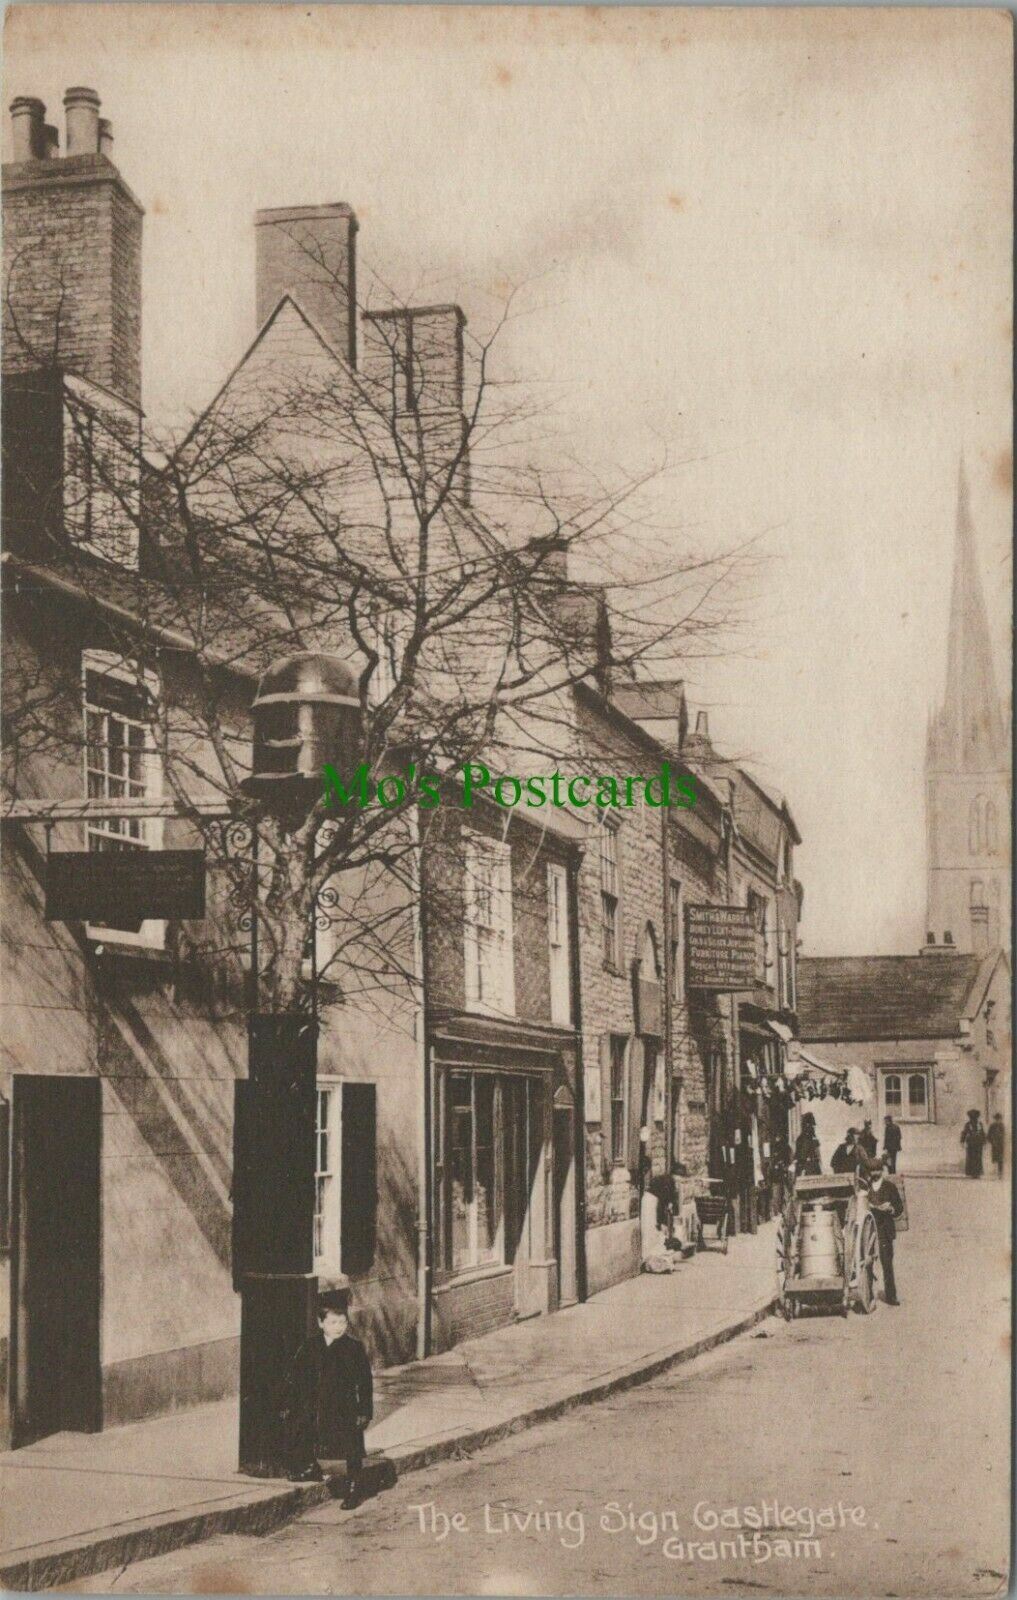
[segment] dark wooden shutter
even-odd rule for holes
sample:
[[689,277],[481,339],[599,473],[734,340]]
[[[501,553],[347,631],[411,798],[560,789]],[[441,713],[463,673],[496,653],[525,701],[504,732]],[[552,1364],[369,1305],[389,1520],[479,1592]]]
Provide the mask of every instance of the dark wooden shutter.
[[313,1270],[314,1155],[316,1050],[313,1027],[306,1019],[283,1016],[253,1018],[250,1059],[251,1077],[235,1084],[233,1204],[233,1273],[235,1285],[243,1274],[302,1274]]
[[602,1162],[605,1177],[609,1174],[613,1162],[614,1154],[611,1145],[611,1034],[604,1034],[600,1036],[599,1047],[601,1090]]
[[634,1035],[629,1042],[628,1125],[628,1149],[626,1155],[627,1164],[634,1175],[639,1171],[640,1129],[643,1121],[644,1095],[645,1055],[642,1039]]
[[343,1271],[352,1275],[368,1272],[374,1264],[376,1241],[377,1191],[376,1142],[377,1102],[376,1087],[373,1083],[343,1083],[342,1114],[341,1220],[341,1263]]

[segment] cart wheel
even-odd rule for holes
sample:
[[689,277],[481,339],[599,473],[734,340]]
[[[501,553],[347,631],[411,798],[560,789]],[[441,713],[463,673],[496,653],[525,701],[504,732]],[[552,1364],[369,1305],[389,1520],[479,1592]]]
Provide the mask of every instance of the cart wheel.
[[871,1215],[865,1215],[858,1237],[856,1264],[856,1307],[861,1314],[870,1314],[876,1308],[876,1269],[878,1257],[878,1243],[875,1224]]

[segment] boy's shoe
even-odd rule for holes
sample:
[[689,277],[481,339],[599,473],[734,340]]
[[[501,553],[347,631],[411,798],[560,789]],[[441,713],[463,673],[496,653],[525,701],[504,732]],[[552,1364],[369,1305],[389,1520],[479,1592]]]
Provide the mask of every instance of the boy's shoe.
[[359,1483],[350,1482],[341,1503],[342,1508],[347,1509],[354,1509],[362,1502],[363,1496]]
[[324,1474],[322,1468],[316,1461],[301,1469],[292,1471],[288,1475],[288,1480],[294,1482],[319,1482],[324,1481]]

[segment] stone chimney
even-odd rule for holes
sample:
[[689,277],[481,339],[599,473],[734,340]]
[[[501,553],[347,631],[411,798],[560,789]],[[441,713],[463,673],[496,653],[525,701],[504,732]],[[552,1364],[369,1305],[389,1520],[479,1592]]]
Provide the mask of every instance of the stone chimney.
[[692,758],[699,758],[705,760],[711,759],[714,754],[709,731],[708,712],[704,709],[697,710],[694,732],[687,734],[683,747],[684,752]]
[[347,204],[336,204],[263,210],[255,214],[257,327],[263,326],[285,295],[291,297],[338,356],[352,367],[356,367],[356,216]]
[[66,156],[58,157],[56,130],[45,123],[45,105],[32,97],[20,97],[11,104],[14,160],[3,168],[3,269],[5,286],[3,367],[4,375],[56,368],[76,374],[106,388],[135,406],[141,403],[141,261],[143,209],[109,158],[109,124],[104,135],[98,93],[79,85],[66,91]]
[[20,163],[43,157],[43,144],[46,107],[39,98],[22,96],[14,99],[10,107],[12,138],[13,162]]
[[64,96],[66,123],[66,153],[68,157],[83,155],[95,155],[99,153],[100,99],[95,90],[84,86],[68,88]]

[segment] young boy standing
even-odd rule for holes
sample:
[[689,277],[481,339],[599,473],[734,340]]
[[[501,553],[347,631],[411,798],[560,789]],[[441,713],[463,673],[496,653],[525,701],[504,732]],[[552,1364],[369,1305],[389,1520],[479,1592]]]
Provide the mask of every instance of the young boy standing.
[[364,1433],[373,1416],[373,1384],[370,1364],[364,1345],[349,1332],[349,1289],[337,1289],[318,1296],[318,1332],[302,1345],[295,1358],[291,1379],[290,1432],[291,1480],[312,1481],[323,1478],[321,1461],[345,1460],[348,1488],[342,1504],[352,1507],[360,1503],[364,1454]]

